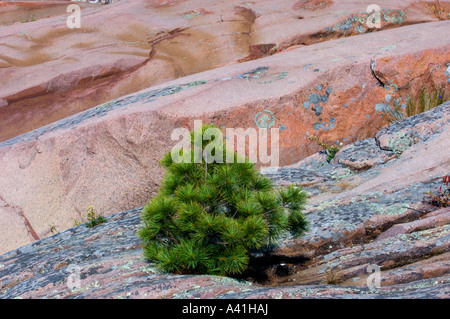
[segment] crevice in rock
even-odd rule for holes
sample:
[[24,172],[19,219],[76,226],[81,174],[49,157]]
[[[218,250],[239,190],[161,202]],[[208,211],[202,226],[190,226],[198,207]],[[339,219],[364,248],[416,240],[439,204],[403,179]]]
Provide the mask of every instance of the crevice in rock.
[[429,251],[429,252],[425,251],[421,252],[422,251],[419,251],[413,255],[409,256],[406,257],[402,256],[393,260],[393,262],[387,266],[381,267],[382,271],[395,269],[400,268],[403,266],[412,264],[417,262],[420,261],[426,260],[439,255],[449,252],[450,249],[448,247],[446,248],[438,249]]
[[[75,101],[64,102],[65,97],[70,97],[72,93],[77,96],[82,90],[97,88],[96,91],[107,90],[110,84],[118,82],[123,78],[132,73],[145,66],[150,61],[150,57],[142,63],[126,70],[120,70],[113,68],[105,72],[98,76],[79,79],[76,85],[65,90],[50,92],[41,88],[31,88],[6,98],[8,106],[2,110],[2,120],[0,124],[3,128],[0,135],[0,142],[39,128],[46,125],[84,110],[90,106],[100,104],[95,102],[93,103],[86,102],[83,110],[78,109],[79,100]],[[59,101],[57,110],[47,107],[55,102],[54,101]],[[13,115],[20,113],[20,110],[26,110],[19,119],[13,117]],[[32,118],[26,117],[27,113],[33,114]],[[35,110],[42,108],[42,104],[46,106],[42,111]],[[89,95],[82,98],[90,99]],[[12,120],[14,125],[8,125]],[[59,107],[64,104],[64,108]],[[72,109],[69,105],[72,104]]]
[[22,208],[18,206],[12,205],[5,200],[2,195],[0,195],[0,199],[3,203],[2,207],[12,209],[15,213],[19,215],[23,221],[26,228],[29,234],[34,240],[38,240],[40,239],[30,222],[26,216]]
[[257,284],[270,285],[274,277],[283,277],[291,274],[293,269],[299,265],[303,265],[311,259],[303,255],[290,256],[277,254],[266,254],[261,256],[251,258],[247,271],[240,275],[235,276],[233,278],[245,280],[257,283]]
[[[323,258],[333,252],[345,249],[356,249],[362,252],[366,251],[365,245],[374,242],[378,236],[395,225],[399,225],[417,220],[429,213],[428,206],[422,206],[417,209],[410,209],[406,212],[398,216],[394,216],[376,224],[366,223],[363,228],[350,233],[339,241],[328,241],[314,246],[306,242],[301,241],[294,247],[290,247],[289,251],[282,251],[252,260],[248,272],[236,278],[249,280],[265,286],[286,286],[304,284],[324,284],[329,283],[338,284],[356,276],[364,274],[366,264],[359,264],[342,269],[339,264],[325,273],[313,274],[309,269],[317,267],[323,262]],[[381,270],[387,270],[397,268],[447,252],[449,250],[419,250],[406,257],[401,255],[392,257],[392,262],[387,266],[383,266]],[[288,253],[300,250],[304,253],[293,255]]]
[[[344,30],[332,30],[332,27],[326,28],[324,30],[309,34],[296,36],[282,44],[258,44],[249,46],[249,51],[251,52],[253,47],[254,51],[262,46],[272,45],[269,50],[263,51],[260,50],[260,54],[251,54],[244,59],[242,59],[238,62],[244,62],[254,60],[279,53],[294,47],[301,46],[308,46],[323,42],[339,39],[375,32],[381,32],[385,30],[393,29],[411,25],[416,25],[430,22],[425,20],[419,21],[408,21],[406,20],[398,23],[389,23],[378,29],[368,29],[363,32],[356,29],[356,28],[350,31]],[[300,16],[296,19],[303,19],[304,17]]]

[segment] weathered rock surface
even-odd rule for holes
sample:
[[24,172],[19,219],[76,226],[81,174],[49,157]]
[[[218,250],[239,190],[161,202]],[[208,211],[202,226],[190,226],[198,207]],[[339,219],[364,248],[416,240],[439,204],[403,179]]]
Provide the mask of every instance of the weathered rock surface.
[[[450,173],[450,101],[425,113],[389,125],[385,115],[398,107],[405,110],[408,99],[416,96],[423,87],[447,86],[450,81],[450,38],[446,37],[450,24],[450,2],[380,1],[380,28],[369,27],[368,1],[356,4],[345,1],[285,0],[235,1],[219,2],[211,0],[178,1],[114,1],[106,7],[82,3],[82,28],[70,29],[66,26],[68,1],[55,1],[0,2],[0,142],[0,255],[0,289],[0,298],[403,298],[450,298],[450,209],[439,209],[423,201],[425,192],[439,189],[441,177]],[[143,258],[137,231],[141,219],[139,209],[157,190],[162,173],[158,160],[174,145],[170,135],[175,128],[192,127],[195,118],[226,128],[276,128],[280,129],[280,168],[263,171],[280,185],[296,183],[310,193],[306,213],[312,228],[302,239],[282,238],[279,248],[268,257],[257,260],[241,278],[163,274]],[[108,222],[90,230],[83,226],[72,228],[74,218],[80,219],[90,204],[108,217]],[[342,147],[331,162],[312,138]],[[380,269],[380,288],[369,288],[371,269]],[[73,287],[79,274],[80,287]]]
[[[175,128],[192,127],[194,119],[212,122],[224,128],[280,128],[280,166],[289,165],[320,150],[319,146],[309,140],[308,133],[329,144],[346,144],[372,136],[387,123],[379,106],[400,103],[424,85],[441,85],[447,82],[446,64],[449,60],[450,38],[441,36],[449,29],[450,20],[423,24],[420,29],[413,25],[305,46],[249,62],[227,66],[177,79],[109,102],[0,143],[0,165],[2,172],[0,183],[0,214],[6,229],[0,236],[0,251],[5,252],[51,234],[51,225],[62,231],[73,225],[73,218],[79,218],[91,204],[101,213],[111,214],[143,205],[156,190],[162,173],[158,161],[175,143],[170,136]],[[373,59],[378,77],[386,82],[382,88],[372,73],[370,65]],[[102,57],[102,63],[119,63],[114,54]],[[29,68],[4,68],[5,72],[31,72]],[[372,158],[356,168],[379,162]],[[18,85],[6,84],[3,88],[12,90]],[[112,4],[105,7],[120,11],[120,7]],[[92,96],[96,90],[90,82],[89,89],[95,90],[84,96]],[[389,161],[390,152],[380,162]],[[61,85],[67,82],[60,78],[56,83]],[[75,72],[78,64],[72,64]],[[24,83],[32,83],[22,77]],[[18,79],[13,75],[7,79]],[[98,69],[87,67],[93,72]]]
[[[434,2],[407,0],[393,2],[386,0],[376,1],[380,9],[380,26],[368,28],[369,15],[366,11],[371,2],[350,3],[340,0],[319,2],[315,1],[271,0],[247,1],[236,0],[223,2],[211,0],[169,1],[151,0],[117,1],[106,6],[77,2],[81,7],[81,28],[69,29],[66,23],[72,12],[67,12],[67,6],[75,2],[64,1],[28,1],[20,2],[0,1],[0,77],[2,81],[0,92],[0,142],[105,102],[173,79],[226,65],[255,59],[292,49],[333,39],[414,24],[449,19],[450,3],[445,1]],[[396,49],[395,36],[388,43],[372,51],[372,56]],[[355,62],[358,56],[349,51],[346,56],[332,55],[325,57],[330,64],[354,56]],[[305,67],[323,73],[331,67],[305,63]],[[436,46],[445,44],[445,37],[439,37],[432,46],[424,46],[433,52]],[[412,78],[422,74],[423,70],[417,69],[418,74],[405,74]],[[323,120],[317,125],[328,126],[331,122]],[[413,60],[417,62],[422,58],[417,55]],[[446,33],[429,30],[437,35]],[[436,68],[440,61],[432,61]],[[396,81],[388,74],[387,80]],[[416,39],[411,39],[412,46]]]
[[[408,266],[390,271],[388,277],[382,272],[382,287],[371,291],[361,279],[358,286],[354,281],[351,285],[342,286],[321,284],[313,285],[297,285],[278,287],[272,287],[226,277],[181,275],[170,275],[159,272],[154,266],[143,259],[139,241],[135,235],[140,223],[140,210],[133,210],[111,216],[108,222],[93,229],[80,226],[0,256],[0,298],[184,298],[366,298],[448,298],[450,294],[450,278],[448,274],[448,260],[446,270],[438,272],[440,264],[435,263],[415,268],[415,274],[409,283],[395,284],[395,273],[407,272]],[[417,276],[420,271],[427,272],[428,276]],[[79,273],[79,287],[75,278]],[[336,255],[333,261],[338,264]],[[365,269],[361,268],[364,277]]]
[[[312,225],[321,225],[320,229],[315,227],[303,240],[302,244],[325,249],[336,242],[359,242],[362,236],[375,237],[395,223],[415,220],[430,211],[430,207],[423,206],[422,201],[425,192],[437,190],[441,184],[442,177],[450,173],[450,133],[448,121],[441,124],[441,118],[447,117],[450,111],[450,102],[446,102],[430,111],[422,113],[393,124],[382,130],[374,138],[357,142],[344,148],[337,153],[332,163],[327,163],[326,154],[322,152],[305,159],[298,163],[268,174],[281,185],[293,182],[303,186],[311,195],[308,210]],[[430,129],[423,139],[402,148],[396,156],[388,161],[373,161],[371,166],[365,166],[362,170],[355,169],[354,163],[367,163],[377,152],[391,154],[377,146],[379,139],[385,138],[388,144],[399,144],[395,141],[407,130],[412,136],[420,134],[421,128],[417,123],[424,123],[421,118],[427,118]],[[342,165],[341,156],[347,157],[348,149],[355,148],[354,160]],[[361,149],[359,145],[368,145],[367,149]]]
[[[310,232],[300,240],[284,239],[265,265],[254,266],[256,271],[267,276],[266,282],[251,282],[251,278],[236,279],[223,277],[162,274],[143,258],[139,240],[135,234],[140,225],[140,210],[136,209],[110,216],[107,223],[89,229],[82,225],[41,240],[0,256],[0,298],[409,298],[450,298],[450,238],[449,209],[435,207],[424,202],[424,192],[438,189],[442,176],[450,173],[450,127],[448,122],[440,126],[433,123],[450,112],[450,101],[432,110],[389,126],[377,135],[377,139],[388,133],[387,144],[398,136],[395,132],[413,132],[422,118],[428,118],[430,130],[424,137],[400,151],[389,161],[374,161],[372,165],[362,170],[350,168],[338,160],[346,154],[345,150],[337,154],[335,160],[329,164],[323,151],[291,166],[267,173],[279,184],[298,183],[310,194],[306,215],[311,224]],[[354,160],[362,162],[373,157],[377,143],[360,143],[356,146],[369,145],[367,154],[360,147]],[[369,266],[380,266],[380,287],[367,286],[371,275]],[[76,274],[80,275],[80,287],[72,286]]]
[[382,149],[377,145],[377,141],[373,138],[361,140],[349,145],[348,145],[341,149],[337,158],[338,162],[350,168],[358,170],[372,167],[376,165],[383,164],[396,157],[395,153],[391,151],[387,151]]

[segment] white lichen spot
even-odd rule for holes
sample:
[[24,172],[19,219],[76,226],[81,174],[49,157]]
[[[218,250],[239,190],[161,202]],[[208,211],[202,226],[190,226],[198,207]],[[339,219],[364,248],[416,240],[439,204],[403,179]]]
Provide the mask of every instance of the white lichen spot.
[[130,265],[131,266],[135,263],[132,261],[130,261],[125,264],[126,265],[119,266],[119,269],[126,270],[131,270],[131,269]]

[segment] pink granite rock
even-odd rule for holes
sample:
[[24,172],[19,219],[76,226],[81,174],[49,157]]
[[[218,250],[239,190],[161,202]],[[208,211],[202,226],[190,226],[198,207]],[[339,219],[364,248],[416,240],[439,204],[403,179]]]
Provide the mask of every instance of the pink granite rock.
[[[342,0],[330,1],[299,1],[285,0],[274,2],[269,0],[247,1],[234,0],[221,3],[213,0],[169,1],[117,1],[106,6],[61,0],[63,1],[30,1],[18,2],[0,1],[0,17],[3,25],[0,32],[0,76],[2,80],[0,99],[7,101],[9,107],[0,109],[0,140],[5,140],[105,102],[173,79],[226,65],[260,58],[294,48],[339,38],[413,24],[448,19],[449,5],[441,1],[438,7],[432,3],[409,0],[395,1],[381,0],[376,2],[380,9],[380,27],[369,28],[367,8],[373,2],[351,3]],[[68,3],[81,5],[81,29],[68,29],[66,22],[71,13],[66,11]],[[341,60],[358,57],[349,51],[346,55],[332,55],[325,58],[331,66],[313,67],[309,69],[323,73]],[[395,50],[395,38],[372,50],[371,59],[386,51]],[[384,61],[377,64],[378,72],[393,82],[397,81],[395,74],[404,70],[388,67],[392,75],[382,69]],[[416,77],[421,82],[424,65],[418,65],[416,69],[407,71],[406,78]],[[345,94],[354,95],[360,90],[356,87]],[[331,125],[324,119],[323,125]],[[358,47],[366,47],[366,42]],[[415,58],[421,64],[420,57]]]
[[[408,94],[405,83],[415,87],[429,83],[442,83],[447,81],[444,66],[449,57],[449,40],[440,36],[450,26],[449,21],[424,24],[420,29],[410,26],[315,44],[246,63],[232,65],[174,80],[104,104],[0,144],[0,163],[4,173],[0,182],[0,194],[4,200],[4,206],[19,207],[26,219],[19,214],[16,235],[9,235],[2,241],[3,251],[19,246],[26,237],[31,241],[36,239],[27,232],[27,228],[41,238],[50,235],[51,224],[61,230],[73,226],[73,218],[79,218],[91,204],[100,212],[111,214],[142,205],[157,189],[162,171],[158,161],[175,143],[170,139],[173,129],[181,127],[192,128],[195,118],[229,128],[248,128],[271,127],[280,129],[279,165],[289,165],[320,150],[319,146],[309,140],[308,133],[329,144],[344,141],[348,143],[374,135],[379,128],[387,124],[377,104],[386,102],[386,95],[400,99],[402,94]],[[381,70],[398,69],[388,81],[399,84],[399,92],[392,92],[390,87],[381,88],[370,70],[370,60],[375,60],[375,70]],[[414,172],[423,168],[423,162],[419,159],[408,162]],[[62,76],[58,82],[59,87],[69,86],[73,78]],[[99,68],[89,67],[82,71],[94,75],[102,72]],[[400,178],[400,173],[393,171],[383,181]],[[416,62],[413,69],[404,69],[412,58]],[[130,59],[113,63],[132,63]],[[360,185],[355,191],[371,186]],[[442,144],[432,146],[442,150]],[[1,214],[6,214],[5,208],[0,208]],[[12,90],[11,85],[5,85],[6,89]],[[91,92],[97,90],[89,84]],[[115,11],[121,8],[110,5]],[[110,58],[106,55],[103,64]],[[25,112],[21,117],[28,118]]]
[[387,230],[377,237],[377,240],[381,240],[401,234],[408,234],[417,231],[424,230],[448,224],[450,224],[450,208],[446,208],[434,212],[436,215],[429,217],[427,215],[422,219],[407,223],[396,225]]

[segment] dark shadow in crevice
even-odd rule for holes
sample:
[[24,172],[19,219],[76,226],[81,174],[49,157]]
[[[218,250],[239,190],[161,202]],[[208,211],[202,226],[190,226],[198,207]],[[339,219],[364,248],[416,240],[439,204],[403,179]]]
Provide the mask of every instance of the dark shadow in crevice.
[[299,255],[297,256],[291,256],[271,254],[266,254],[261,256],[251,258],[247,270],[242,274],[233,276],[233,278],[244,280],[260,284],[270,284],[273,277],[281,277],[288,276],[292,268],[303,264],[309,261],[310,259],[304,256]]

